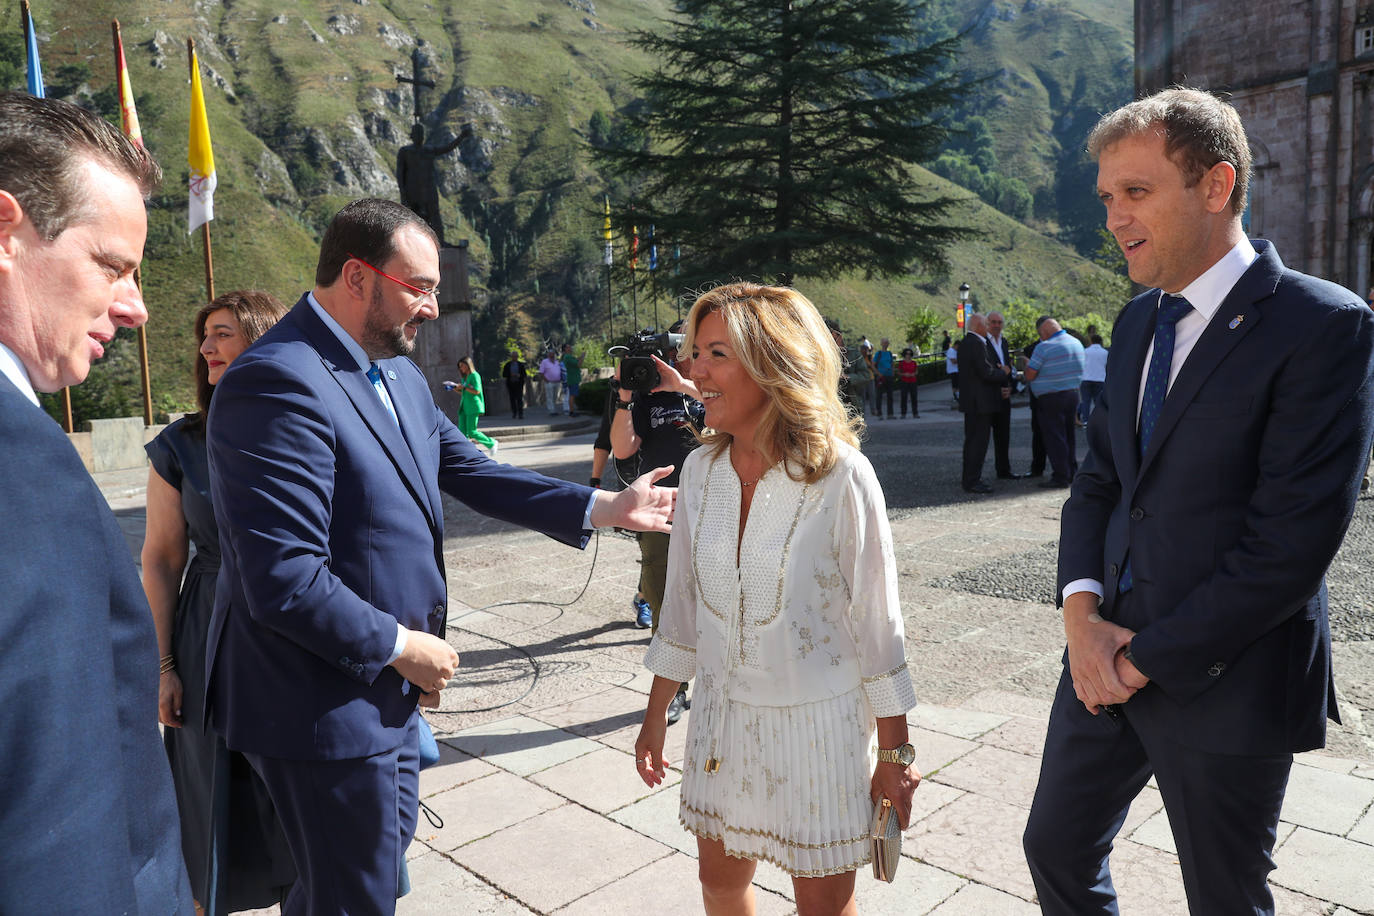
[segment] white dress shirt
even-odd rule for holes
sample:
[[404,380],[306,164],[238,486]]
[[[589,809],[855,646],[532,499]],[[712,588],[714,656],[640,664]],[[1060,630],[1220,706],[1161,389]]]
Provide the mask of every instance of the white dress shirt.
[[32,385],[26,368],[12,351],[0,342],[0,373],[7,377],[35,406],[39,406],[39,401]]
[[[1171,295],[1183,296],[1193,309],[1176,322],[1174,346],[1168,382],[1170,389],[1183,365],[1224,300],[1241,277],[1259,256],[1247,238],[1243,239],[1207,270],[1182,290]],[[1079,592],[1093,592],[1101,603],[1104,591],[1102,581],[1085,578],[1071,581],[1063,588],[1063,599]],[[1138,427],[1145,383],[1154,349],[1153,338],[1147,348],[1138,389],[1137,422]]]

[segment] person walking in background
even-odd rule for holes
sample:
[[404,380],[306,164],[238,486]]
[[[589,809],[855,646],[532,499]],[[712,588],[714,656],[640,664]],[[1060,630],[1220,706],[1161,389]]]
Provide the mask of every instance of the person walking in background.
[[[213,391],[226,369],[253,342],[285,314],[287,308],[269,293],[248,290],[223,294],[199,310],[193,322],[199,350],[195,371],[198,411],[173,422],[145,447],[150,463],[147,485],[146,532],[141,555],[144,589],[151,609],[162,663],[157,710],[177,797],[183,853],[194,897],[207,916],[280,904],[296,877],[293,861],[266,787],[241,754],[230,751],[221,737],[207,727],[204,711],[205,651],[220,562],[219,536],[211,503],[205,428]],[[196,550],[188,565],[191,544]]]
[[1242,223],[1251,171],[1251,146],[1235,108],[1203,91],[1172,88],[1105,115],[1088,138],[1108,228],[1126,257],[1130,279],[1146,290],[1126,304],[1115,325],[1106,382],[1088,430],[1085,463],[1062,510],[1058,573],[1067,648],[1023,843],[1041,907],[1050,916],[1118,911],[1108,857],[1131,802],[1153,776],[1172,831],[1190,912],[1199,916],[1276,913],[1268,880],[1293,754],[1323,746],[1328,718],[1337,720],[1325,575],[1351,520],[1374,429],[1374,314],[1355,292],[1284,267],[1272,243],[1246,238]]
[[557,415],[560,398],[560,388],[564,370],[560,361],[555,358],[555,352],[550,348],[545,354],[539,366],[539,370],[544,386],[544,391],[546,410],[550,416]]
[[1050,479],[1039,485],[1044,488],[1061,488],[1070,485],[1077,469],[1075,419],[1084,364],[1084,350],[1081,344],[1064,330],[1054,318],[1043,318],[1036,327],[1041,341],[1027,365],[1025,375],[1038,401],[1038,418],[1052,474]]
[[82,383],[121,327],[136,328],[149,319],[134,275],[142,258],[147,227],[145,201],[161,180],[157,162],[105,120],[71,104],[18,92],[0,92],[0,469],[0,583],[5,593],[0,605],[0,755],[7,767],[0,789],[0,913],[115,913],[188,916],[195,911],[183,861],[173,784],[156,724],[158,651],[153,622],[124,533],[67,436],[40,406],[38,395]]
[[444,381],[444,387],[450,390],[457,388],[461,393],[460,407],[457,416],[457,427],[471,441],[486,448],[491,458],[497,457],[499,442],[478,429],[479,417],[485,413],[485,403],[480,375],[476,372],[470,358],[464,357],[458,361],[457,366],[461,381]]
[[507,388],[513,418],[523,418],[524,398],[527,381],[526,369],[518,351],[512,349],[509,360],[503,365],[501,372],[503,380]]
[[960,406],[960,387],[958,357],[958,350],[951,341],[950,335],[946,333],[941,344],[941,351],[945,357],[946,373],[951,385],[953,409],[958,410]]
[[567,402],[567,416],[573,416],[576,411],[576,398],[580,390],[581,373],[580,360],[570,344],[563,344],[561,360],[563,370],[563,381]]
[[868,830],[875,803],[890,802],[905,828],[919,782],[905,717],[916,701],[906,662],[895,562],[884,497],[870,464],[857,447],[856,423],[836,396],[841,359],[815,306],[793,289],[737,283],[712,289],[696,301],[687,318],[693,380],[703,396],[710,435],[684,462],[662,615],[644,662],[655,676],[634,756],[645,785],[660,785],[665,776],[666,711],[681,682],[698,674],[682,769],[680,821],[696,837],[701,885],[707,914],[752,913],[756,861],[772,861],[790,874],[799,913],[854,913],[855,870],[870,860]]
[[993,421],[1007,395],[1003,392],[1010,377],[1008,367],[994,363],[991,348],[986,339],[986,321],[983,315],[973,314],[966,321],[968,333],[958,346],[958,358],[963,370],[962,394],[957,404],[964,417],[961,483],[965,493],[990,494],[993,490],[982,478],[982,469],[985,462]]
[[912,348],[905,348],[902,352],[902,358],[896,365],[896,373],[900,390],[900,403],[902,419],[907,416],[909,398],[912,417],[919,417],[918,398],[919,366]]
[[1002,335],[1004,319],[1000,312],[992,311],[986,316],[987,328],[986,338],[995,364],[1007,366],[1010,374],[998,412],[993,416],[991,433],[993,446],[995,474],[999,480],[1019,479],[1025,475],[1012,470],[1010,461],[1011,396],[1014,392],[1016,378],[1010,346]]
[[895,365],[895,356],[891,351],[889,338],[883,337],[880,342],[880,349],[873,354],[873,363],[875,372],[876,392],[875,412],[881,417],[882,413],[882,401],[886,399],[886,419],[893,419],[893,390],[896,384]]
[[1103,346],[1102,337],[1095,333],[1090,336],[1090,345],[1083,350],[1085,360],[1083,377],[1080,387],[1080,400],[1078,410],[1078,418],[1080,427],[1086,425],[1105,382],[1109,352]]

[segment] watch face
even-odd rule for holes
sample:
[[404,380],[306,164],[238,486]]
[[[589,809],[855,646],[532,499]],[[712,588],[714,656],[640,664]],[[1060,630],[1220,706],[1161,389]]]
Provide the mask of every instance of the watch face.
[[914,747],[909,743],[904,745],[897,750],[898,762],[904,766],[909,766],[914,762],[915,756]]

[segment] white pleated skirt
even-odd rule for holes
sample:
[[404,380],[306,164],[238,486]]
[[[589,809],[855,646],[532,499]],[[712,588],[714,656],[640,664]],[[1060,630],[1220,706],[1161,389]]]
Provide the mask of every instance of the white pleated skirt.
[[[727,853],[735,857],[772,862],[795,877],[819,877],[853,870],[871,861],[868,833],[873,807],[869,796],[871,776],[875,764],[874,719],[861,686],[839,697],[791,707],[754,706],[731,699],[723,704],[719,690],[694,690],[681,787],[680,821],[687,830],[704,839],[721,840]],[[705,764],[713,754],[720,762],[718,772],[706,773]]]

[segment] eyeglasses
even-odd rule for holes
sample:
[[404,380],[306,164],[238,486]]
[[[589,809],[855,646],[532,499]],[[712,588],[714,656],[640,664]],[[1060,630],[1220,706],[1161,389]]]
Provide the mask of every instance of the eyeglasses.
[[348,257],[357,261],[383,277],[388,279],[419,294],[423,297],[437,296],[439,289],[438,285],[426,288],[418,287],[406,282],[383,271],[361,258],[348,252]]

